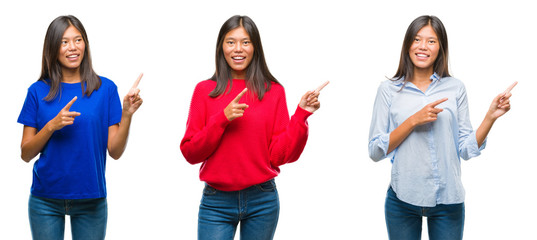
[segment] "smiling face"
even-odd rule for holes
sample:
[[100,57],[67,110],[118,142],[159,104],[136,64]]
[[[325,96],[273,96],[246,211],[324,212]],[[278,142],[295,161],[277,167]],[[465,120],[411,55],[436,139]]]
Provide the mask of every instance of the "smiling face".
[[227,63],[232,70],[232,78],[237,79],[244,79],[246,75],[246,70],[252,60],[254,52],[254,47],[251,42],[249,35],[243,27],[238,27],[228,32],[225,36],[223,46],[222,46],[225,59]]
[[409,56],[412,61],[414,65],[415,70],[426,70],[431,72],[432,74],[435,61],[437,59],[440,47],[437,35],[431,26],[432,25],[427,25],[419,30],[415,37],[413,42],[409,50]]
[[60,47],[58,56],[58,60],[62,67],[62,72],[69,71],[78,71],[81,63],[84,57],[85,47],[85,43],[82,37],[82,35],[75,27],[71,25],[65,31],[63,35]]

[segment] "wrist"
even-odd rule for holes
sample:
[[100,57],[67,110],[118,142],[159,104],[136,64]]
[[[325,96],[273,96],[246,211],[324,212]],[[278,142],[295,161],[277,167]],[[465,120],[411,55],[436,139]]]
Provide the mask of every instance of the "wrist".
[[487,113],[483,121],[484,122],[488,123],[492,125],[497,119],[497,118],[492,115],[493,114]]
[[418,123],[415,119],[414,115],[411,116],[405,121],[408,125],[410,128],[410,129],[414,129],[417,125],[418,127]]
[[51,133],[53,133],[55,130],[54,125],[53,127],[53,123],[52,125],[50,121],[41,129],[47,131]]
[[122,113],[122,119],[129,119],[129,121],[132,117],[134,115],[127,110],[123,110]]

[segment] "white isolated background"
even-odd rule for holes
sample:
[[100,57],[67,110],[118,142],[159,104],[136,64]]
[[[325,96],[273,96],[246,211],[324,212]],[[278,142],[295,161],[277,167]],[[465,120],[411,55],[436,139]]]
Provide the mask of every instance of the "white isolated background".
[[[478,127],[493,98],[515,81],[520,82],[512,92],[512,111],[497,121],[489,136],[487,148],[479,157],[463,163],[463,181],[467,190],[465,239],[528,239],[533,237],[537,211],[535,202],[536,160],[532,153],[535,133],[534,120],[537,55],[534,6],[528,1],[322,1],[3,1],[0,5],[0,102],[2,107],[0,145],[0,239],[31,239],[27,210],[34,160],[28,164],[20,159],[21,125],[16,122],[28,88],[40,75],[43,40],[47,27],[56,16],[68,14],[76,15],[83,23],[88,33],[95,71],[118,84],[120,96],[124,96],[140,72],[145,73],[139,87],[145,103],[134,116],[127,150],[119,161],[107,160],[107,177],[109,212],[107,239],[196,239],[197,214],[203,186],[198,177],[199,165],[192,166],[185,161],[178,147],[184,133],[191,95],[196,83],[210,77],[214,71],[214,54],[217,35],[223,22],[234,14],[248,15],[255,21],[260,31],[269,68],[286,88],[289,111],[293,113],[302,94],[328,80],[332,81],[321,93],[322,108],[309,118],[310,132],[308,143],[299,161],[282,167],[276,180],[281,202],[281,212],[275,239],[387,239],[384,217],[384,200],[390,177],[391,164],[386,160],[376,164],[368,158],[367,146],[372,107],[378,85],[395,72],[405,31],[412,20],[423,14],[436,15],[444,22],[449,38],[451,74],[466,83],[473,126]],[[70,227],[66,226],[66,239],[70,239]],[[424,228],[423,239],[428,239]]]

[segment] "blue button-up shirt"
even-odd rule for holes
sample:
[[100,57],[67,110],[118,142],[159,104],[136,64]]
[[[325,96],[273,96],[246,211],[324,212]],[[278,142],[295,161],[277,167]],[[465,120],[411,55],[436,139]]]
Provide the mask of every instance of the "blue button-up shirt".
[[[417,206],[428,207],[433,207],[439,204],[454,204],[464,202],[465,193],[461,180],[461,157],[466,160],[479,155],[481,150],[485,148],[485,142],[479,149],[470,121],[466,91],[464,85],[460,80],[450,77],[440,78],[436,73],[431,76],[431,82],[427,90],[423,92],[409,81],[402,89],[403,79],[395,81],[387,80],[379,86],[374,106],[369,136],[369,154],[371,159],[378,161],[387,157],[392,161],[391,186],[400,200]],[[448,98],[448,100],[436,106],[444,111],[439,113],[436,121],[416,127],[398,147],[388,154],[390,133],[407,119],[426,105],[442,98]]]

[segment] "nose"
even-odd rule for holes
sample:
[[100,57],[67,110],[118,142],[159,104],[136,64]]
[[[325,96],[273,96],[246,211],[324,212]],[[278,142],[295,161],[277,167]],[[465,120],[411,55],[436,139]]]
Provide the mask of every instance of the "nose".
[[242,44],[240,43],[236,43],[238,44],[235,44],[233,51],[234,49],[234,52],[242,52]]
[[75,50],[76,49],[74,41],[69,41],[68,44],[68,50]]

